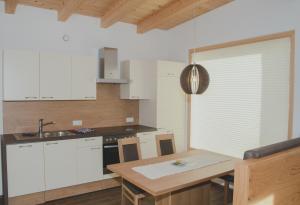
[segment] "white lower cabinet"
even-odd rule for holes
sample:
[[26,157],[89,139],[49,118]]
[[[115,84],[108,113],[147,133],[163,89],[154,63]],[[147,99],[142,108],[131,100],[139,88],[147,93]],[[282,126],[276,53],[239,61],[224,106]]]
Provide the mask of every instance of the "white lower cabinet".
[[[15,145],[7,145],[7,162],[8,184],[8,196],[13,197],[50,190],[86,183],[97,181],[107,178],[108,177],[103,175],[103,144],[102,137],[92,137],[90,138],[86,138],[65,140],[42,142],[30,143]],[[158,134],[171,133],[166,131],[156,131],[154,132],[149,132],[139,133],[136,135],[140,138],[142,157],[144,159],[157,157],[156,140],[155,136]]]
[[90,138],[82,139],[78,141],[77,158],[77,184],[79,184],[91,182],[101,180],[103,177],[103,161],[102,156],[103,158],[102,141],[102,137],[93,137],[95,138]]
[[32,143],[28,144],[10,145],[7,146],[7,160],[8,196],[12,197],[34,193],[41,192],[45,190],[44,170],[44,158],[43,143]]
[[75,185],[77,181],[76,177],[77,159],[76,161],[77,147],[77,140],[64,140],[60,141],[53,141],[45,142],[44,145],[45,170],[45,176],[46,190],[50,190],[70,186]]
[[147,132],[143,133],[138,133],[137,136],[140,140],[141,151],[142,159],[152,158],[157,157],[156,141],[155,134],[156,136],[156,132]]

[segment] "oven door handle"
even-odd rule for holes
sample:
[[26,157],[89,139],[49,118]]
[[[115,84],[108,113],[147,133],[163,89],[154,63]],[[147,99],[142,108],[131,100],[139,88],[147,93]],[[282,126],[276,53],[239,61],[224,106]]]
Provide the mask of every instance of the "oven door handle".
[[102,147],[104,148],[118,148],[118,145],[106,145],[104,146]]

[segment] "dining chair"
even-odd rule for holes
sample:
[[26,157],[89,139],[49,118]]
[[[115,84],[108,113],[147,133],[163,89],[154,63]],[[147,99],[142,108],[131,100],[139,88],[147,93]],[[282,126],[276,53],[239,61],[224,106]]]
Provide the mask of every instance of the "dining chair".
[[[140,143],[139,138],[135,137],[130,137],[132,138],[127,138],[119,139],[118,142],[119,157],[121,163],[133,161],[142,159],[141,158],[141,154]],[[125,199],[127,199],[134,205],[138,205],[140,204],[140,200],[146,197],[145,192],[145,191],[137,187],[133,184],[123,179],[122,180],[122,199],[121,204],[124,205],[125,203]]]
[[174,136],[173,134],[162,134],[160,135],[156,135],[156,140],[157,150],[158,156],[161,156],[168,155],[176,153],[176,150]]

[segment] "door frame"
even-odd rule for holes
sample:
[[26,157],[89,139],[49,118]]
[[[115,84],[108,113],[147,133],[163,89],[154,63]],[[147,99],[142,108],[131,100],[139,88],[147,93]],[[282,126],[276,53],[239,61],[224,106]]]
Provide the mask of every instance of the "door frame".
[[[290,38],[291,45],[290,62],[290,66],[289,89],[289,108],[288,129],[287,138],[289,139],[293,138],[293,132],[294,110],[294,97],[295,87],[294,89],[295,83],[295,30],[290,30],[292,31],[283,32],[251,38],[234,41],[227,42],[219,44],[211,45],[202,47],[194,48],[189,49],[189,62],[192,63],[192,54],[196,53],[213,50],[238,46],[243,45],[251,44],[265,41],[274,40],[284,38]],[[188,150],[192,149],[190,144],[191,140],[190,141],[191,135],[191,95],[187,95],[187,107],[188,111],[187,116],[188,114],[187,120],[188,118],[187,127],[188,127],[187,132],[188,137],[187,142],[187,146]]]

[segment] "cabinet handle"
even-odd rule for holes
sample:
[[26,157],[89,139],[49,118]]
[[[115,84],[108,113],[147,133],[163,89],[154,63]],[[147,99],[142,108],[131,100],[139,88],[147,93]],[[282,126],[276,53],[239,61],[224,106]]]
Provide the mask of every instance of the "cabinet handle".
[[91,141],[95,141],[97,139],[92,138],[90,139],[85,139],[86,142]]
[[32,147],[32,145],[20,145],[19,148],[28,148]]
[[25,97],[25,99],[37,99],[37,97],[27,97],[29,96]]
[[88,99],[95,99],[95,97],[86,96],[83,98]]
[[51,142],[45,144],[48,145],[57,145],[59,143],[57,142],[49,143]]
[[95,147],[91,148],[91,150],[100,150],[102,148],[98,147]]
[[51,99],[55,98],[51,96],[49,97],[41,97],[44,99]]

